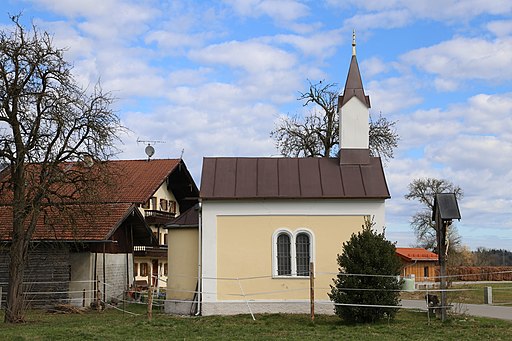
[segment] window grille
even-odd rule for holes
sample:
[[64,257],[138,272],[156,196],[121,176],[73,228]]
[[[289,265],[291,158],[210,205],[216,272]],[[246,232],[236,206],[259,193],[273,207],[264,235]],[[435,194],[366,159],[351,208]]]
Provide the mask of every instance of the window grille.
[[296,236],[296,256],[297,276],[309,276],[310,252],[310,239],[308,235],[304,233],[301,233]]
[[280,234],[277,239],[277,275],[291,275],[291,257],[290,246],[291,248],[290,238],[287,234]]

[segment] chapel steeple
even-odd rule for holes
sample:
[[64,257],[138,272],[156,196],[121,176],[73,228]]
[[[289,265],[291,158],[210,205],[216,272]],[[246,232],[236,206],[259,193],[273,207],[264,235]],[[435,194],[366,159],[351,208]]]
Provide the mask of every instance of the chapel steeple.
[[356,56],[356,40],[355,31],[353,31],[352,48],[352,55],[349,70],[346,81],[343,93],[339,98],[338,106],[340,108],[345,104],[353,97],[355,96],[369,108],[370,108],[370,103],[369,96],[365,95],[365,94],[360,73]]
[[352,55],[348,73],[343,93],[338,99],[338,103],[340,134],[340,164],[363,164],[369,162],[369,114],[370,102],[369,97],[365,94],[356,56],[356,49],[355,30],[352,39]]

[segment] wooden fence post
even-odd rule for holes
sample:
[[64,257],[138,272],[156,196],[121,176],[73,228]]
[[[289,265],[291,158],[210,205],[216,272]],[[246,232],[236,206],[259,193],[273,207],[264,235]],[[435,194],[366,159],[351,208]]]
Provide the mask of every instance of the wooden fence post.
[[151,322],[152,317],[152,313],[153,295],[153,290],[151,284],[148,288],[148,305],[147,312],[148,320],[150,320]]
[[314,263],[312,262],[310,262],[310,270],[309,274],[310,280],[310,309],[311,319],[314,323],[315,314],[314,299],[314,290],[315,292],[314,285]]
[[100,282],[98,279],[97,284],[96,301],[96,307],[97,311],[100,311],[101,309],[100,301],[101,295],[100,286]]
[[86,291],[87,290],[83,289],[83,292],[82,295],[83,293],[82,297],[83,295],[82,300],[82,307],[85,307],[86,305]]

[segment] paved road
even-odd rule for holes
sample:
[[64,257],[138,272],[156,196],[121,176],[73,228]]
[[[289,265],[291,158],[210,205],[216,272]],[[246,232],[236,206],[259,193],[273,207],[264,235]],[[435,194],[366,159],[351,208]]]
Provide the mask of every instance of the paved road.
[[[458,312],[469,315],[501,319],[506,320],[512,320],[512,307],[497,306],[480,304],[461,304],[460,306],[456,304],[453,308]],[[427,309],[425,301],[419,300],[402,300],[402,305],[407,308],[415,308],[426,311]]]

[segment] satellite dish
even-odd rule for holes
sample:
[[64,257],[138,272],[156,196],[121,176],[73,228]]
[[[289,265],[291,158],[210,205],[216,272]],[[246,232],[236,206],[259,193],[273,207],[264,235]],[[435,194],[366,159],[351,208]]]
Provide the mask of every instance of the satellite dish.
[[145,152],[149,159],[150,158],[154,155],[155,151],[154,147],[152,147],[149,143],[147,147],[146,145]]
[[92,157],[90,155],[86,155],[83,160],[85,165],[90,168],[91,167],[94,165],[94,161]]

